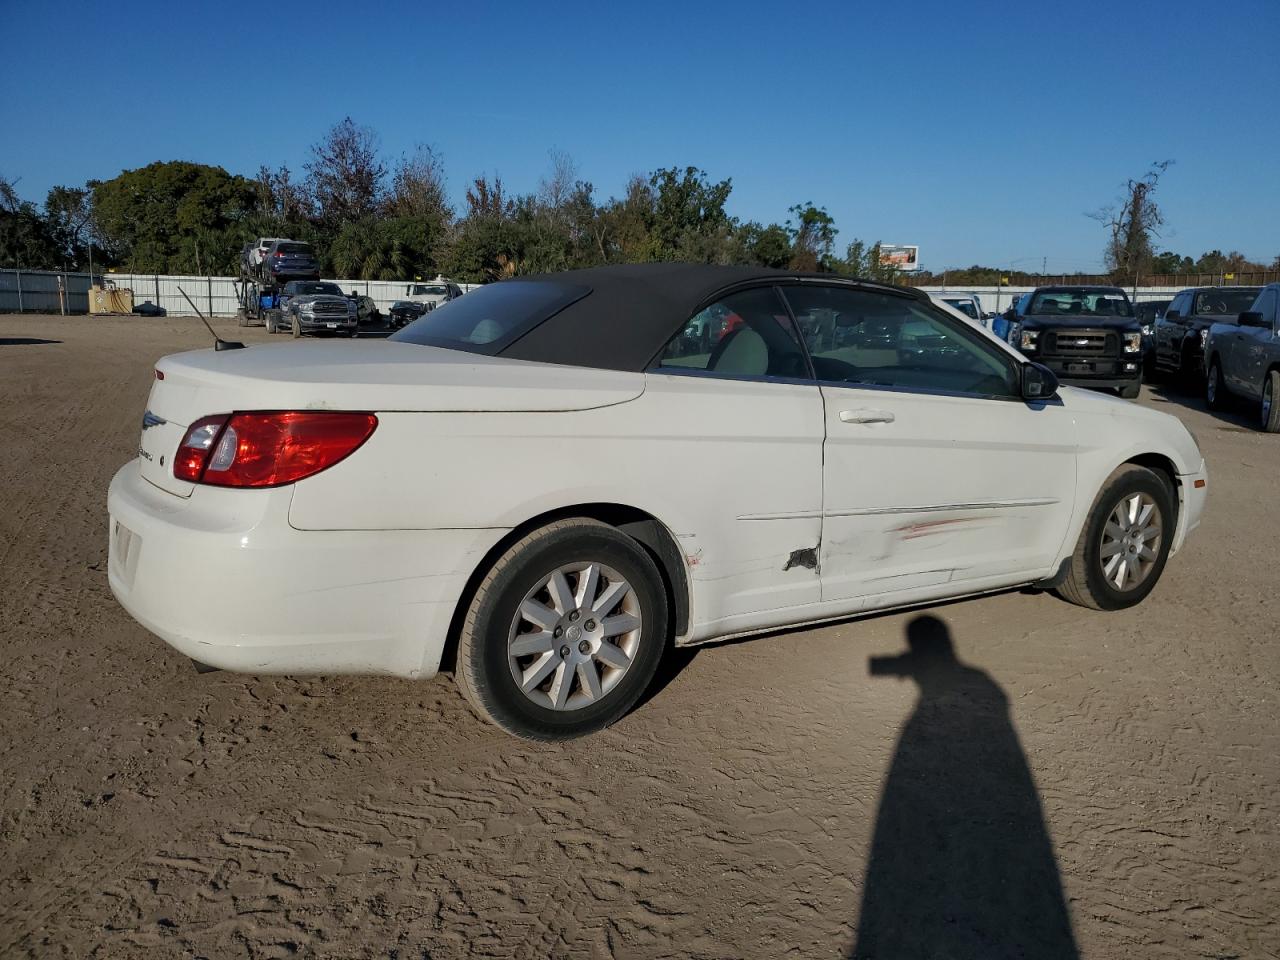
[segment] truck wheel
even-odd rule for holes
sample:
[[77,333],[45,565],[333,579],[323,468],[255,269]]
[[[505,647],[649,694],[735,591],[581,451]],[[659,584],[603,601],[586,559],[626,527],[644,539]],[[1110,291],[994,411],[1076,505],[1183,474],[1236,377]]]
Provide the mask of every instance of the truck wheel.
[[300,337],[302,332],[299,318],[296,314],[292,316],[291,330],[292,336],[295,340]]
[[665,588],[655,562],[637,542],[609,525],[586,519],[567,519],[536,530],[511,546],[495,563],[477,589],[460,631],[455,678],[466,699],[481,716],[515,736],[542,741],[567,740],[604,728],[628,712],[651,682],[666,645],[668,616]]
[[1130,400],[1139,398],[1141,387],[1139,383],[1127,386],[1121,387],[1118,394],[1122,398]]
[[247,327],[249,324],[247,312],[243,308],[237,310],[237,324],[241,327]]
[[1205,394],[1207,406],[1210,410],[1219,411],[1224,409],[1227,405],[1227,398],[1220,365],[1218,358],[1214,356],[1206,380]]
[[1276,400],[1280,395],[1280,371],[1270,370],[1264,383],[1261,407],[1261,427],[1263,431],[1270,433],[1280,433],[1280,404]]
[[1070,562],[1068,576],[1055,592],[1068,602],[1098,610],[1120,610],[1136,605],[1151,592],[1163,571],[1174,532],[1175,517],[1172,490],[1153,470],[1127,463],[1115,470],[1103,485],[1090,511]]

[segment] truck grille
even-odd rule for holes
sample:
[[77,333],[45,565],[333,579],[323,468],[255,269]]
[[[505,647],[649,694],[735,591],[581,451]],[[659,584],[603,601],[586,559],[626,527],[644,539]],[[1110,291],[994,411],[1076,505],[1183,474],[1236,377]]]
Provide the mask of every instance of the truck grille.
[[1058,356],[1085,357],[1095,357],[1111,355],[1119,353],[1119,343],[1115,333],[1103,330],[1078,329],[1080,330],[1060,330],[1052,332],[1052,342],[1046,345],[1045,353],[1051,353]]
[[324,302],[313,304],[313,313],[317,315],[346,317],[348,312],[347,305],[343,304]]

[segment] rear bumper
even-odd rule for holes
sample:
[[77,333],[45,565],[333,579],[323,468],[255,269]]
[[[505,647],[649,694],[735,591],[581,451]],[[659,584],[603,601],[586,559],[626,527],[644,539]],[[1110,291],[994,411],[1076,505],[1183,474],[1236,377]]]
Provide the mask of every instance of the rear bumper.
[[468,575],[498,532],[483,530],[399,531],[298,531],[287,523],[292,487],[258,491],[199,487],[190,499],[168,495],[142,478],[135,460],[121,468],[112,481],[108,497],[110,519],[109,584],[118,601],[138,622],[191,659],[222,669],[257,674],[371,673],[426,678],[437,672],[452,616]]

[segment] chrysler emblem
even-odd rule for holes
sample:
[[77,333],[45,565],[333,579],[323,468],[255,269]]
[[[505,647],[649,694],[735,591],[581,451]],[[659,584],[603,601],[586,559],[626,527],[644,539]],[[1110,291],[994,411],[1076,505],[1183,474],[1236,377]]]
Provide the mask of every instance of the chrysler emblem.
[[144,414],[142,421],[142,430],[144,431],[152,427],[168,424],[165,419],[147,410]]

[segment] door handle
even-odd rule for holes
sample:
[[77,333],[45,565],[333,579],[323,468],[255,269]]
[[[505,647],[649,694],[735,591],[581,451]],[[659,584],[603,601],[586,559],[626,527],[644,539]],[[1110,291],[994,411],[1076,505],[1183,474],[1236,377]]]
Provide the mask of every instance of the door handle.
[[839,417],[842,422],[862,424],[885,423],[894,422],[895,418],[894,414],[887,411],[871,409],[859,409],[855,410],[844,410],[840,412]]

